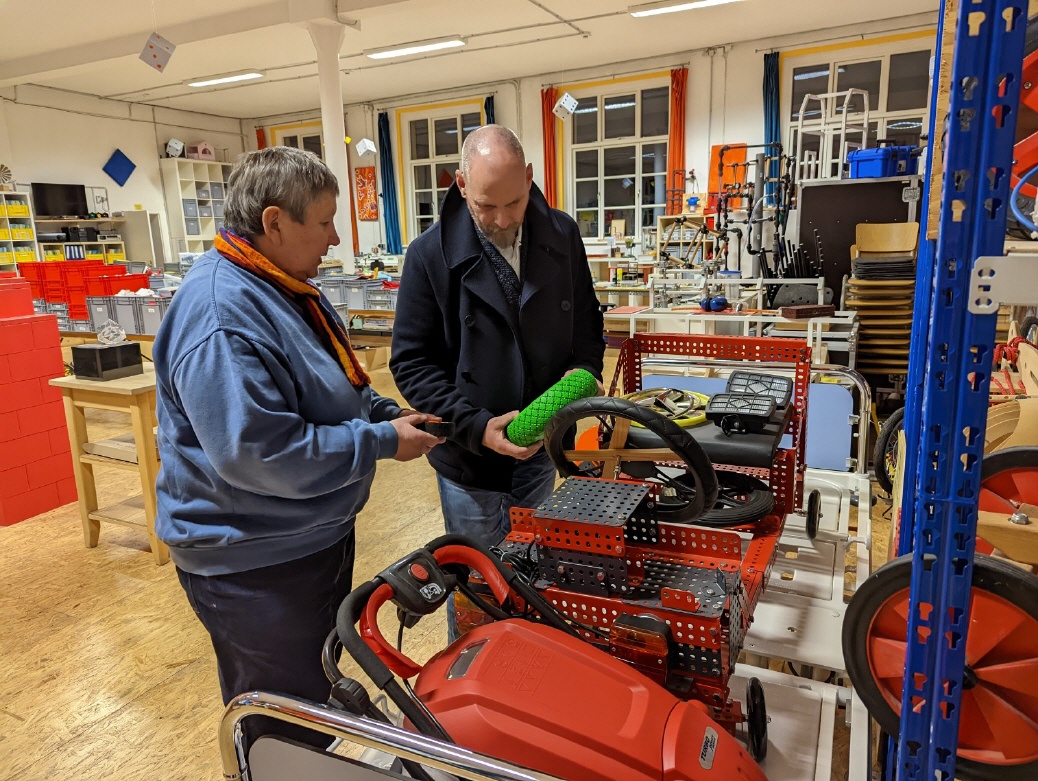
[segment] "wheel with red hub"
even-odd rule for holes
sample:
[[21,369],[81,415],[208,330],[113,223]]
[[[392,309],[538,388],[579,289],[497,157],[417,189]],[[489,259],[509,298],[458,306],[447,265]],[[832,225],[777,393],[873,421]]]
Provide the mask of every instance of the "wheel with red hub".
[[[997,451],[984,455],[981,467],[981,486],[978,510],[1010,515],[1021,511],[1027,514],[1027,505],[1038,505],[1038,447],[1017,447]],[[1032,520],[1038,522],[1038,516]]]
[[[1038,578],[1010,563],[978,554],[974,561],[956,766],[958,777],[986,781],[1023,781],[1038,778]],[[846,665],[857,694],[884,731],[898,735],[906,657],[912,556],[904,556],[887,563],[861,584],[850,603],[844,621],[843,648]]]

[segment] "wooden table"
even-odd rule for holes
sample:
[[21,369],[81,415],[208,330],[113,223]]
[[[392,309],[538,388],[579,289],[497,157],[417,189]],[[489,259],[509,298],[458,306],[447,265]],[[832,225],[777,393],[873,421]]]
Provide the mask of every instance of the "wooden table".
[[[86,547],[97,546],[102,521],[146,528],[152,553],[158,565],[166,563],[169,557],[168,547],[155,536],[156,499],[155,484],[159,466],[154,430],[155,422],[156,384],[153,364],[144,363],[144,373],[109,381],[101,381],[67,377],[52,379],[49,383],[62,391],[73,458],[74,471]],[[137,463],[86,453],[83,446],[88,442],[85,409],[100,409],[128,413],[131,418],[137,457]],[[99,509],[93,469],[96,464],[137,472],[140,477],[143,499],[129,500]]]

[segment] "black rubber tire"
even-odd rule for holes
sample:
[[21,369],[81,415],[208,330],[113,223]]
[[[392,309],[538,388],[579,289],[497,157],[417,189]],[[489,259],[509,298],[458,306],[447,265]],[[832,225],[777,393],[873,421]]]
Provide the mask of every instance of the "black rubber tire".
[[881,427],[873,453],[873,463],[876,480],[882,490],[889,495],[893,493],[893,476],[888,473],[886,466],[887,453],[891,447],[897,448],[897,434],[903,427],[905,408],[901,407],[889,416]]
[[761,762],[766,758],[768,749],[768,720],[764,692],[760,680],[754,677],[748,681],[746,694],[748,747],[752,758],[757,762]]
[[806,511],[806,532],[808,536],[812,540],[816,538],[821,516],[821,497],[820,492],[816,489],[809,493]]
[[[1020,335],[1032,343],[1035,344],[1038,337],[1038,317],[1031,316],[1024,319],[1020,326]],[[1035,334],[1029,336],[1029,332],[1034,330]],[[1034,335],[1034,339],[1030,337]]]
[[[697,525],[723,528],[754,523],[762,519],[774,506],[774,497],[768,485],[750,476],[740,473],[723,470],[716,472],[719,485],[718,499],[713,509],[704,513],[696,521]],[[736,502],[734,497],[745,496],[747,500]]]
[[1038,467],[1038,446],[1022,446],[998,450],[984,455],[981,465],[981,482],[990,478],[1002,472],[1014,469],[1031,468]]
[[[844,658],[848,673],[857,694],[883,731],[890,735],[898,735],[900,730],[900,714],[891,707],[880,690],[871,671],[867,646],[868,633],[877,611],[898,592],[911,588],[912,555],[907,555],[892,560],[877,570],[860,585],[848,605],[844,619],[842,641]],[[1005,599],[1038,620],[1038,578],[1008,562],[979,554],[975,558],[972,571],[972,590],[981,589]],[[956,777],[976,781],[1032,781],[1038,777],[1038,760],[1019,765],[989,764],[960,757],[956,761]]]
[[717,476],[708,457],[696,440],[675,423],[648,409],[626,400],[612,397],[593,397],[575,401],[567,405],[553,416],[545,428],[544,439],[545,450],[561,474],[586,477],[597,476],[568,460],[564,454],[565,434],[582,419],[607,415],[626,419],[638,423],[661,439],[664,446],[670,449],[687,468],[695,490],[694,496],[687,504],[666,506],[662,504],[657,508],[657,520],[671,523],[688,522],[699,518],[706,508],[713,508],[717,500],[719,488]]

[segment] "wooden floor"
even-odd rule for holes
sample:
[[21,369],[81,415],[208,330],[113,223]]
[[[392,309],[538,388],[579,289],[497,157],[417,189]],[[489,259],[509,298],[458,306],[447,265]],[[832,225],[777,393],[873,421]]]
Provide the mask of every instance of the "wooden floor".
[[[84,548],[77,505],[69,505],[0,531],[0,781],[38,781],[42,779],[205,781],[222,778],[215,732],[222,711],[213,655],[208,638],[187,604],[172,565],[154,566],[143,531],[103,524],[99,547]],[[356,584],[371,577],[388,564],[441,533],[442,521],[432,470],[424,460],[404,464],[380,461],[372,495],[358,522]],[[420,660],[442,647],[446,635],[442,610],[406,635],[405,651]],[[97,469],[100,503],[127,499],[137,491],[127,472]],[[91,439],[128,431],[129,419],[114,413],[87,411]],[[388,371],[373,372],[373,385],[386,396],[396,393]]]

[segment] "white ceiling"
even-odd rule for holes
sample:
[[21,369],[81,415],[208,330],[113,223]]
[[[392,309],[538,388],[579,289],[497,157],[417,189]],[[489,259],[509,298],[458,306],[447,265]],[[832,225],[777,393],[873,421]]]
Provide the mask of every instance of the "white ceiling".
[[[631,18],[625,10],[639,0],[217,0],[0,0],[0,86],[35,84],[140,103],[240,118],[262,117],[318,108],[316,55],[304,22],[314,18],[336,19],[359,23],[346,29],[340,55],[344,101],[351,103],[385,100],[398,96],[691,51],[725,43],[753,40],[936,11],[940,0],[742,0],[733,4],[639,19]],[[362,55],[365,50],[458,34],[468,39],[464,48],[394,60],[374,61]],[[165,73],[157,73],[136,58],[152,30],[178,45]],[[184,80],[256,68],[267,74],[262,81],[202,89],[186,88]]]

